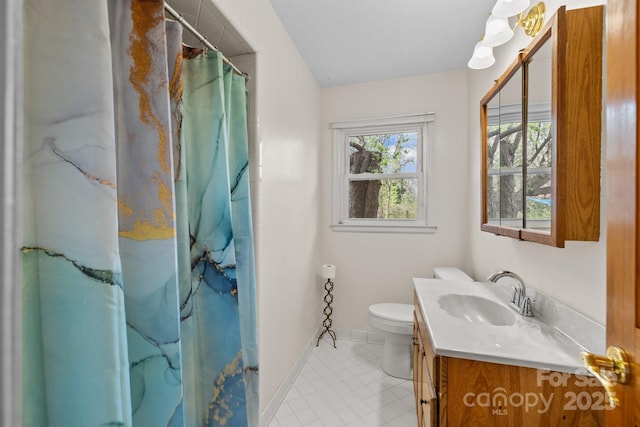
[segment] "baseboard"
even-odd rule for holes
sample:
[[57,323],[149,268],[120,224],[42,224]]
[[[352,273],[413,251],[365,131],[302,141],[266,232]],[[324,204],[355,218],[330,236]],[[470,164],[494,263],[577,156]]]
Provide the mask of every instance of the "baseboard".
[[353,341],[358,342],[364,342],[374,344],[384,344],[384,338],[382,334],[371,331],[356,330],[339,328],[335,328],[336,335],[338,339]]
[[[309,357],[315,347],[322,328],[320,326],[309,341],[303,352],[296,362],[276,392],[273,398],[265,408],[260,417],[260,427],[268,427],[287,394]],[[339,328],[334,328],[338,340],[342,340],[380,344],[384,344],[384,338],[381,334],[370,331],[355,330]]]
[[260,417],[260,427],[268,427],[287,394],[313,350],[316,344],[317,339],[320,333],[320,328],[318,328],[309,341],[304,350],[276,392],[273,398],[265,408]]

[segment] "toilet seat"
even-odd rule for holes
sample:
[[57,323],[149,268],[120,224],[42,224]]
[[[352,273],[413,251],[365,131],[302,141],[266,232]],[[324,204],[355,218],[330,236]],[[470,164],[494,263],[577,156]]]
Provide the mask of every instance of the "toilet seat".
[[389,303],[382,303],[369,306],[369,324],[373,327],[382,331],[398,334],[407,335],[411,335],[413,328],[413,316],[414,306],[409,304]]

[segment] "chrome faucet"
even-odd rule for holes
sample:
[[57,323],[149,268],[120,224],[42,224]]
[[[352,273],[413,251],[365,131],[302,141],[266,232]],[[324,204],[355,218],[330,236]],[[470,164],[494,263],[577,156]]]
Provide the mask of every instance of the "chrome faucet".
[[509,277],[515,279],[519,287],[514,286],[514,291],[510,303],[514,309],[522,315],[529,317],[533,317],[532,298],[526,295],[526,287],[523,279],[515,273],[508,271],[499,271],[489,276],[487,280],[496,284],[501,277]]

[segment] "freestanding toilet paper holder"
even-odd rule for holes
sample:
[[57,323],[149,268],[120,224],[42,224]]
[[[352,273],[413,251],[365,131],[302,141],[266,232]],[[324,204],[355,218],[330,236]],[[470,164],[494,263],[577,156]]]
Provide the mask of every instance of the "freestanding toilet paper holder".
[[326,264],[322,266],[322,276],[327,279],[324,286],[326,293],[324,298],[325,306],[323,310],[325,317],[322,324],[323,328],[324,328],[318,338],[316,346],[319,346],[319,342],[326,332],[332,339],[334,348],[336,348],[336,335],[332,329],[332,321],[331,317],[333,310],[331,305],[333,302],[333,295],[332,293],[334,285],[331,279],[335,277],[335,265]]

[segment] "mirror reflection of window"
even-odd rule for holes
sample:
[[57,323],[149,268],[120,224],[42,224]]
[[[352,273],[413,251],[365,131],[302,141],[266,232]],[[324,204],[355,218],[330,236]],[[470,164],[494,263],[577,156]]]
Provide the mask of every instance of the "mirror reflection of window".
[[554,131],[552,127],[551,112],[552,86],[551,80],[552,74],[552,45],[551,40],[547,40],[533,56],[527,65],[528,94],[527,117],[527,146],[526,203],[525,228],[541,230],[549,230],[551,222],[551,212],[553,203],[552,190],[552,177],[551,170],[552,166],[553,140]]
[[500,100],[499,119],[499,149],[500,185],[499,207],[500,225],[519,228],[523,226],[523,167],[522,97],[522,72],[520,68],[500,90],[499,96]]
[[500,151],[500,109],[499,96],[494,96],[486,106],[487,122],[487,170],[486,197],[486,216],[488,224],[499,225],[500,223],[499,209],[500,205],[500,166],[499,162],[500,156],[499,149]]

